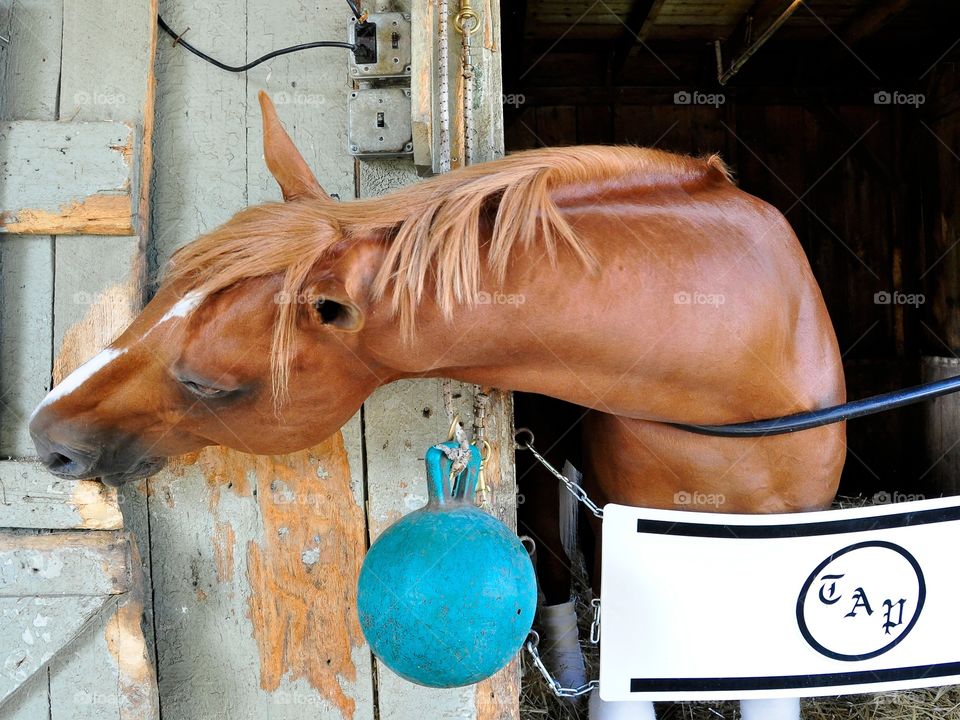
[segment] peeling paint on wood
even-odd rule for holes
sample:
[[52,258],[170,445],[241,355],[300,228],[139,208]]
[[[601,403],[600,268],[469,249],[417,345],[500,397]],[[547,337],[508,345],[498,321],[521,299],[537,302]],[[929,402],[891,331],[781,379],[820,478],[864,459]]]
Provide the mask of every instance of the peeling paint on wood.
[[71,372],[106,346],[128,325],[139,307],[140,290],[139,281],[141,264],[139,260],[131,273],[133,279],[127,283],[111,286],[91,299],[91,304],[80,321],[70,327],[64,335],[59,353],[54,362],[54,382],[58,383]]
[[39,535],[26,531],[7,530],[0,532],[0,597],[20,596],[109,595],[127,592],[132,587],[129,565],[129,536],[119,532],[96,532],[70,531]]
[[215,534],[213,540],[217,579],[221,582],[232,582],[234,574],[234,556],[235,534],[231,523],[227,521],[215,523]]
[[[277,691],[282,678],[303,678],[346,717],[354,717],[355,700],[344,692],[340,679],[353,680],[357,677],[352,650],[364,643],[355,610],[356,583],[364,547],[364,519],[361,510],[351,501],[350,474],[342,438],[339,434],[311,450],[280,458],[256,457],[215,449],[199,462],[210,485],[216,488],[232,482],[234,493],[252,492],[252,488],[237,478],[255,477],[258,502],[263,520],[263,541],[247,543],[247,569],[250,591],[247,610],[260,655],[260,685],[265,691]],[[210,497],[217,497],[218,490],[213,489]]]
[[104,637],[108,651],[113,660],[117,674],[116,686],[122,718],[144,718],[153,717],[156,703],[156,695],[154,691],[154,671],[144,643],[141,622],[143,606],[139,600],[131,597],[120,603],[113,614],[107,621],[104,628]]
[[129,235],[134,231],[133,227],[129,195],[97,194],[60,206],[56,211],[49,211],[33,208],[20,208],[14,211],[7,211],[0,213],[0,232],[23,234],[40,234]]
[[121,235],[134,233],[132,193],[134,165],[134,129],[127,124],[112,122],[82,122],[74,123],[31,121],[18,121],[0,124],[0,156],[5,157],[0,169],[0,232],[28,234],[104,234]]
[[114,530],[122,528],[122,518],[117,501],[116,491],[94,480],[66,480],[53,477],[36,461],[0,461],[0,527],[68,529],[91,529]]

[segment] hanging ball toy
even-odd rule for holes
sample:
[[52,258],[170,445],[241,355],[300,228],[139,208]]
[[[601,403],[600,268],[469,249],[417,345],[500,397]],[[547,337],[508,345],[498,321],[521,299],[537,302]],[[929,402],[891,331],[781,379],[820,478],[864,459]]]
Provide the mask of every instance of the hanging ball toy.
[[[399,676],[421,685],[447,688],[476,683],[500,670],[519,651],[533,624],[537,595],[535,576],[529,556],[515,533],[500,521],[477,508],[473,501],[480,465],[480,453],[472,446],[467,467],[454,478],[451,461],[437,445],[426,452],[428,503],[389,527],[369,549],[360,572],[357,603],[361,628],[374,654]],[[454,452],[459,446],[455,441],[442,444]]]

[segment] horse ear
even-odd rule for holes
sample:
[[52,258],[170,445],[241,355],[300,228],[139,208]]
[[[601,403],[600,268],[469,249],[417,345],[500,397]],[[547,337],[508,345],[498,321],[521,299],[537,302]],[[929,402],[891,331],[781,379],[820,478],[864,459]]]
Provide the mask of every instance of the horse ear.
[[321,187],[302,156],[285,130],[269,97],[264,91],[259,91],[259,98],[263,122],[264,154],[267,167],[280,186],[285,201],[300,198],[315,198],[330,199]]

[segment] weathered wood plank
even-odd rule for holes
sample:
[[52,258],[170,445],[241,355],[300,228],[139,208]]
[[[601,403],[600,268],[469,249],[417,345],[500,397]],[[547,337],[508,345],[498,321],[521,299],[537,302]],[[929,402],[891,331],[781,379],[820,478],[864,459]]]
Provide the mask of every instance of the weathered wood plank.
[[129,536],[119,532],[99,532],[69,531],[38,535],[28,531],[0,530],[0,597],[12,597],[116,594],[128,591],[131,585],[129,565]]
[[117,501],[117,492],[97,481],[58,479],[51,475],[38,463],[30,461],[0,461],[0,527],[115,530],[122,528],[122,518]]
[[0,42],[0,120],[55,120],[58,116],[58,92],[63,14],[62,0],[18,0],[0,4],[0,32],[9,42]]
[[42,667],[41,670],[35,673],[27,680],[22,683],[0,706],[0,716],[5,720],[49,720],[48,670]]
[[49,390],[52,355],[50,342],[52,318],[50,311],[53,288],[53,248],[50,238],[37,236],[9,236],[0,241],[0,265],[3,271],[0,277],[0,421],[0,456],[24,457],[33,455],[35,451],[27,429],[27,420],[35,407]]
[[0,157],[5,158],[0,168],[0,233],[58,234],[71,233],[121,235],[133,233],[136,188],[132,184],[133,170],[137,163],[134,130],[131,126],[121,123],[17,121],[0,124]]
[[109,120],[130,123],[137,131],[138,155],[146,161],[132,163],[133,214],[138,220],[133,231],[139,235],[139,218],[146,210],[141,206],[149,178],[152,135],[154,73],[153,69],[157,27],[156,22],[157,9],[156,0],[138,0],[134,3],[117,0],[63,0],[63,26],[60,118],[67,120]]
[[[113,238],[61,235],[56,238],[57,272],[53,306],[57,321],[54,333],[58,354],[53,373],[58,378],[104,346],[133,318],[142,301],[151,172],[157,0],[64,0],[60,118],[74,121],[108,121],[125,123],[135,129],[130,179],[131,213],[133,219],[128,236]],[[103,630],[86,634],[76,650],[51,669],[51,706],[57,709],[55,717],[118,717],[127,720],[153,720],[159,716],[156,679],[147,654],[153,654],[141,627],[143,596],[151,597],[150,587],[140,575],[141,563],[149,566],[149,554],[141,559],[128,535],[129,571],[136,578],[135,593],[128,593],[110,612],[101,614]],[[138,528],[147,526],[146,503],[132,488],[125,488],[123,511],[127,527]],[[73,702],[81,690],[102,694],[103,704]],[[76,268],[85,268],[86,276],[78,275]],[[151,623],[148,606],[146,622]]]
[[[450,424],[444,410],[440,380],[410,380],[396,382],[377,390],[365,404],[365,426],[366,430],[369,534],[372,542],[397,519],[427,503],[427,492],[423,459],[426,448],[446,439]],[[418,687],[399,677],[377,660],[378,697],[380,716],[383,720],[404,720],[424,714],[440,718],[476,718],[475,693],[472,687],[441,690]],[[472,422],[473,397],[470,386],[454,384],[454,405],[468,428]]]
[[[7,701],[12,704],[22,683],[26,683],[36,674],[42,675],[46,681],[46,672],[40,672],[49,661],[79,634],[104,604],[114,600],[111,595],[71,595],[64,597],[0,597],[0,652],[5,672],[0,673],[0,716],[7,720]],[[47,709],[47,690],[45,682],[42,692],[44,700],[42,708]],[[29,692],[26,687],[21,692]]]
[[104,605],[72,643],[66,652],[59,653],[50,663],[50,720],[102,720],[106,718],[121,720],[155,720],[159,715],[151,662],[144,645],[141,624],[142,605],[137,594],[128,593]]

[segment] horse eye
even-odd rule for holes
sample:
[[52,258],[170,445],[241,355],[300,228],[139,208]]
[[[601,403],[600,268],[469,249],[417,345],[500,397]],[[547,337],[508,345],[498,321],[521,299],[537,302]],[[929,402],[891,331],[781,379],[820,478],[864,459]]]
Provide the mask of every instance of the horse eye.
[[181,383],[191,392],[201,398],[214,398],[222,396],[228,393],[229,391],[208,386],[189,380],[181,380]]
[[324,323],[331,323],[337,320],[340,316],[343,306],[335,301],[328,300],[324,298],[320,298],[315,303],[315,307],[321,318]]

